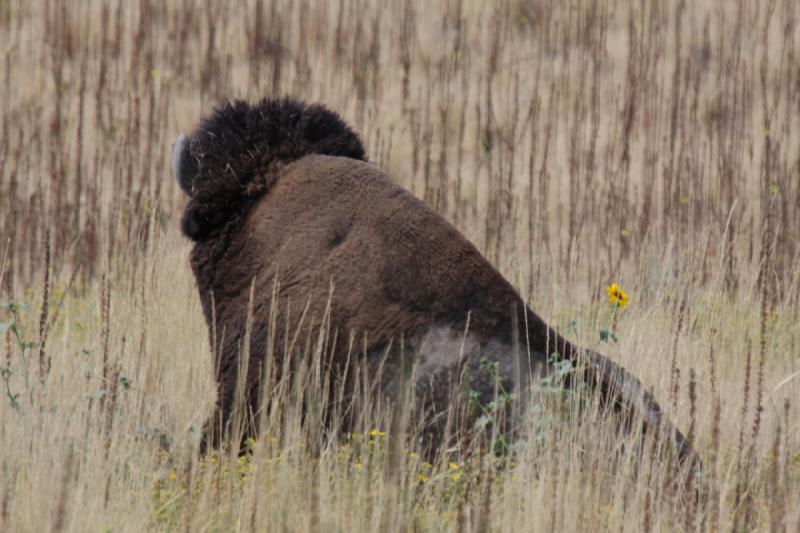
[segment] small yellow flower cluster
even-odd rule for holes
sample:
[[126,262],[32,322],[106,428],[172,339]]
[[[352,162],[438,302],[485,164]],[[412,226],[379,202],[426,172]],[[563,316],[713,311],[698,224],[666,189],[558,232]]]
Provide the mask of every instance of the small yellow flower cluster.
[[376,428],[374,428],[368,432],[369,439],[368,446],[373,446],[382,439],[386,436],[386,433]]
[[462,476],[461,466],[458,463],[450,462],[448,466],[450,471],[450,479],[453,481],[458,481]]
[[418,482],[423,483],[428,481],[433,469],[433,465],[427,462],[423,462],[419,464],[417,474],[417,478]]
[[250,455],[245,454],[237,458],[237,473],[241,481],[247,481],[250,477],[253,470],[253,463]]
[[627,305],[629,301],[629,297],[627,293],[616,283],[612,283],[606,288],[606,292],[608,297],[609,302],[616,307],[623,308]]
[[385,440],[387,433],[377,428],[374,428],[364,433],[349,433],[345,434],[345,441],[340,444],[336,453],[337,461],[339,461],[356,471],[370,470],[369,466],[377,458],[379,462],[384,449]]

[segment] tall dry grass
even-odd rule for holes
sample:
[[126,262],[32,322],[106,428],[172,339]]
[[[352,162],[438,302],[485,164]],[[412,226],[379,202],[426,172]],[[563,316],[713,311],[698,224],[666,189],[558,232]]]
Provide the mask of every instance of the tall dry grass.
[[[379,2],[367,0],[241,2],[235,6],[216,0],[170,2],[0,1],[0,391],[0,530],[443,530],[797,531],[800,527],[800,153],[800,47],[795,0],[671,1],[508,0],[492,5],[474,0]],[[558,418],[559,406],[546,406],[512,463],[479,455],[426,465],[383,427],[309,446],[319,438],[294,409],[269,425],[250,455],[195,457],[192,444],[213,404],[212,369],[206,331],[186,258],[189,246],[176,229],[183,200],[168,171],[170,142],[223,97],[259,98],[287,94],[324,103],[341,113],[362,135],[371,158],[445,215],[484,252],[550,322],[578,342],[606,353],[644,380],[694,442],[705,463],[700,498],[663,465],[616,454],[620,441],[601,415]],[[601,289],[616,280],[633,295],[628,310],[612,317]],[[598,331],[611,328],[617,341],[600,342]]]

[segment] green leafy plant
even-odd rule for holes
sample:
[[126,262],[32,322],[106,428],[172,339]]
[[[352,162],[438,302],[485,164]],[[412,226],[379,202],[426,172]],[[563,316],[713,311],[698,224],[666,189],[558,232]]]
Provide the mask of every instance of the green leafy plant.
[[[24,340],[20,330],[20,316],[22,312],[28,309],[27,305],[14,302],[7,302],[0,307],[11,315],[10,319],[4,322],[0,322],[0,336],[10,334],[19,352],[21,362],[22,376],[29,394],[30,403],[33,404],[33,394],[30,379],[28,362],[31,350],[37,346],[36,342]],[[3,382],[4,391],[14,409],[20,409],[20,393],[13,390],[11,380],[14,373],[11,364],[10,354],[4,366],[0,367],[0,378]]]

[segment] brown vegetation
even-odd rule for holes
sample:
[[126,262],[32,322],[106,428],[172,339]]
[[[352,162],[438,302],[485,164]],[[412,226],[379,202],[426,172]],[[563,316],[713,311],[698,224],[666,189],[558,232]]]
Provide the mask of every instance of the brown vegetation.
[[[235,10],[218,0],[187,0],[171,3],[8,0],[0,3],[0,413],[0,530],[111,530],[249,528],[384,530],[527,530],[797,530],[800,525],[800,430],[798,424],[800,320],[800,48],[795,0],[591,2],[508,0],[495,5],[471,0],[380,2],[365,0],[244,2]],[[313,366],[324,343],[308,342],[309,379],[283,384],[251,457],[210,457],[183,469],[214,399],[205,324],[187,264],[188,247],[177,230],[183,200],[169,173],[169,143],[222,97],[256,98],[284,94],[325,103],[359,131],[372,161],[441,213],[483,253],[545,319],[577,343],[606,352],[666,400],[667,415],[693,440],[706,465],[705,497],[696,500],[656,461],[619,459],[620,437],[610,430],[601,411],[581,419],[563,415],[572,405],[560,396],[545,404],[543,423],[529,427],[529,444],[504,465],[479,455],[451,467],[446,453],[428,468],[392,432],[365,415],[361,433],[320,448],[299,407],[314,400]],[[614,280],[632,294],[627,310],[612,312],[602,289]],[[172,439],[171,457],[158,452],[164,439]]]

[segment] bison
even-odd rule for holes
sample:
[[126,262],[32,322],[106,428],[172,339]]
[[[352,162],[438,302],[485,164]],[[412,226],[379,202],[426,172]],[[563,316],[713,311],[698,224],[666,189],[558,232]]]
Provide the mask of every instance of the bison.
[[[182,232],[193,241],[191,263],[213,347],[218,386],[217,410],[205,433],[204,444],[215,448],[230,431],[238,393],[248,421],[259,412],[261,377],[269,356],[280,365],[291,359],[289,337],[295,328],[333,331],[324,370],[336,381],[346,383],[353,353],[359,353],[389,399],[411,390],[412,418],[421,423],[423,445],[435,449],[444,445],[442,426],[458,390],[470,394],[470,401],[489,403],[501,387],[518,418],[523,413],[533,381],[561,362],[572,368],[564,381],[565,388],[581,388],[599,396],[602,404],[617,411],[629,431],[634,421],[644,432],[657,430],[670,437],[680,458],[693,456],[690,444],[663,415],[658,404],[637,379],[604,356],[574,346],[546,324],[466,238],[435,211],[367,160],[360,139],[337,114],[322,106],[290,99],[266,99],[252,105],[241,100],[224,103],[203,119],[192,133],[180,136],[173,146],[173,168],[179,185],[189,198],[181,223]],[[252,435],[252,424],[246,424],[244,435]]]

